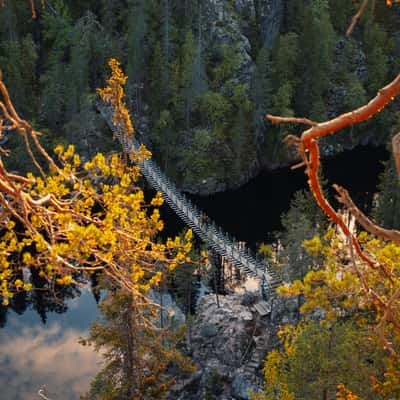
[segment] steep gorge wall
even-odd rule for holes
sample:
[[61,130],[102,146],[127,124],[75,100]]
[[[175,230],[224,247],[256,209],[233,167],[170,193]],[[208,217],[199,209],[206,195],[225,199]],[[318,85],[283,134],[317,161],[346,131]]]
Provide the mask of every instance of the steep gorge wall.
[[[126,92],[138,138],[148,146],[162,169],[185,191],[201,194],[211,194],[240,186],[264,168],[273,169],[294,163],[295,155],[281,142],[290,127],[290,133],[300,134],[302,126],[274,126],[264,119],[266,113],[303,116],[321,121],[363,104],[400,69],[399,3],[390,8],[377,1],[373,16],[368,14],[360,21],[350,39],[344,39],[344,33],[354,13],[353,3],[346,0],[147,0],[84,1],[72,0],[55,4],[54,9],[41,11],[35,21],[30,19],[29,9],[16,7],[9,1],[0,11],[0,61],[5,79],[15,103],[25,118],[36,121],[38,127],[48,132],[46,136],[49,148],[61,141],[74,143],[84,158],[111,149],[110,134],[96,112],[95,88],[103,86],[108,74],[107,61],[111,56],[119,59],[128,76]],[[398,103],[358,128],[350,129],[323,141],[322,154],[327,155],[361,144],[384,144],[398,125]],[[18,160],[11,160],[10,169],[30,169]],[[21,146],[15,140],[9,140],[10,146]]]

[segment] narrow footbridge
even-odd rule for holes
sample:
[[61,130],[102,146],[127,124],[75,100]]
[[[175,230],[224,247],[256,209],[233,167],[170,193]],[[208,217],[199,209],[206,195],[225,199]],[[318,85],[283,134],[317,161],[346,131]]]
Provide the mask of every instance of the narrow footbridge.
[[[275,288],[281,284],[281,280],[277,274],[269,264],[260,261],[257,256],[251,253],[250,249],[244,249],[242,245],[230,235],[226,233],[212,221],[208,217],[204,219],[204,213],[197,208],[176,186],[160,169],[154,161],[150,160],[145,160],[139,163],[142,174],[153,188],[162,193],[164,199],[179,217],[205,242],[216,252],[227,259],[248,276],[259,280],[263,297],[267,298],[273,295]],[[122,144],[124,151],[128,152],[132,147],[137,150],[140,146],[139,142],[134,138],[130,142],[126,142],[122,136],[118,128],[112,122],[112,117],[109,109],[99,106],[97,107],[110,128]]]

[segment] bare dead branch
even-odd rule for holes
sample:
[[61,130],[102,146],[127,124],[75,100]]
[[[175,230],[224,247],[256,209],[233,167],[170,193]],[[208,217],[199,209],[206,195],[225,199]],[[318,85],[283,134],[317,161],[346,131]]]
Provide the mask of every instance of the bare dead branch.
[[396,230],[391,230],[385,229],[379,226],[374,223],[355,205],[350,196],[347,190],[342,187],[338,185],[334,184],[333,187],[338,193],[337,200],[347,208],[354,216],[359,224],[367,231],[376,236],[378,236],[386,240],[392,241],[400,245],[400,231]]
[[290,146],[297,145],[297,146],[301,145],[301,141],[300,137],[291,134],[284,136],[283,141],[285,142]]
[[392,152],[395,162],[397,173],[397,174],[400,180],[400,133],[399,131],[392,139]]
[[306,118],[290,117],[285,117],[275,116],[267,113],[266,118],[269,119],[272,123],[276,124],[283,123],[290,123],[288,122],[303,124],[313,126],[317,125],[318,123]]
[[304,162],[301,162],[292,166],[291,167],[292,170],[298,169],[303,167],[307,165],[306,162],[302,161]]

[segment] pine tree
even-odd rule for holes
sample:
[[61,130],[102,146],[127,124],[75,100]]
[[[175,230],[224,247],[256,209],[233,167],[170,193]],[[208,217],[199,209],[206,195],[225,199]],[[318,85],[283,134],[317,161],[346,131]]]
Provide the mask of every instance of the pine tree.
[[16,38],[11,40],[4,40],[0,45],[0,63],[5,79],[6,84],[10,87],[10,93],[14,100],[16,105],[24,116],[28,118],[36,114],[38,106],[37,97],[38,88],[37,87],[36,71],[38,56],[37,49],[31,35],[28,35],[20,40]]
[[389,66],[389,60],[385,50],[386,46],[388,46],[388,37],[384,29],[377,22],[372,24],[367,24],[364,29],[364,45],[368,70],[368,82],[367,87],[369,95],[374,95],[378,89],[384,85],[388,78]]
[[295,193],[288,212],[282,216],[282,224],[285,231],[279,239],[283,247],[283,251],[280,254],[280,262],[282,265],[284,277],[290,281],[297,279],[302,279],[309,270],[320,268],[319,260],[310,255],[303,246],[303,242],[312,238],[319,232],[323,232],[326,225],[325,217],[322,212],[313,201],[312,196],[310,192],[299,191]]
[[380,178],[379,193],[377,203],[377,207],[375,211],[375,216],[378,223],[388,229],[400,229],[400,192],[397,173],[394,163],[393,156],[385,164],[385,168]]
[[334,41],[335,37],[334,32],[329,15],[328,4],[326,0],[312,0],[305,13],[304,19],[302,19],[299,40],[302,46],[303,51],[298,55],[298,72],[300,77],[300,81],[296,96],[296,109],[298,114],[308,116],[312,119],[317,121],[326,119],[326,106],[325,101],[333,60]]
[[129,5],[129,13],[127,25],[127,42],[128,46],[127,53],[127,72],[129,79],[127,90],[128,97],[133,100],[133,108],[135,113],[140,114],[142,110],[142,86],[144,82],[145,72],[145,62],[144,51],[145,39],[147,27],[146,23],[145,4],[144,0],[130,0]]
[[48,127],[55,130],[60,129],[66,121],[65,117],[68,88],[67,87],[68,81],[67,77],[66,56],[72,39],[73,26],[69,10],[62,0],[58,0],[55,5],[55,13],[49,11],[44,14],[43,21],[45,29],[44,39],[46,44],[49,48],[49,52],[46,72],[40,77],[42,86],[41,97],[42,114]]
[[[297,327],[291,327],[287,326],[278,332],[282,342],[282,351],[274,350],[268,354],[264,369],[264,373],[266,378],[265,391],[255,396],[253,400],[298,400],[319,399],[326,400],[338,397],[339,388],[345,387],[361,396],[366,400],[374,400],[383,398],[371,389],[369,382],[371,376],[380,375],[384,370],[383,366],[384,354],[375,348],[368,335],[368,331],[360,331],[354,321],[349,320],[333,324],[329,328],[322,326],[317,322],[310,321]],[[346,399],[359,399],[359,397],[350,397]]]
[[175,348],[182,336],[179,331],[175,334],[163,329],[155,330],[148,326],[149,314],[153,319],[152,323],[156,323],[157,313],[153,307],[148,306],[144,313],[148,314],[147,318],[143,318],[143,308],[137,305],[142,301],[129,293],[110,291],[100,304],[103,321],[92,325],[88,339],[81,340],[83,344],[93,344],[96,350],[102,350],[105,361],[105,366],[92,382],[90,390],[86,397],[87,400],[140,399],[155,399],[162,398],[170,385],[174,383],[174,378],[168,371],[174,370],[175,375],[179,369],[192,371],[188,361]]

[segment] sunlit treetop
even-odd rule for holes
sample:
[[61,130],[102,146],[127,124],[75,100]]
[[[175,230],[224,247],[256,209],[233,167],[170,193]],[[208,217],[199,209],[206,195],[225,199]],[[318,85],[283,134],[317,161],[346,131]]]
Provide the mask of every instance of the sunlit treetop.
[[107,84],[106,88],[97,90],[103,101],[111,106],[114,112],[113,117],[113,122],[115,126],[119,127],[119,128],[128,140],[133,136],[134,130],[127,108],[124,101],[124,92],[123,88],[128,78],[121,70],[119,61],[112,59],[108,62],[112,72],[111,77],[107,80]]
[[[34,268],[47,281],[49,290],[57,291],[57,287],[74,283],[82,276],[100,272],[112,279],[115,285],[123,287],[137,297],[146,301],[145,292],[152,286],[158,285],[164,273],[175,268],[178,264],[189,261],[188,253],[191,249],[191,230],[182,238],[169,239],[164,243],[156,241],[156,236],[164,228],[160,217],[159,208],[164,202],[159,192],[149,203],[145,203],[144,192],[136,185],[141,169],[135,164],[128,165],[120,154],[103,155],[99,154],[84,164],[72,146],[57,146],[54,151],[57,158],[53,159],[40,144],[38,132],[26,121],[20,118],[13,105],[4,82],[0,79],[0,109],[4,117],[1,121],[0,139],[4,134],[23,136],[26,151],[40,174],[30,173],[24,176],[8,172],[2,160],[10,154],[10,150],[0,146],[0,298],[4,305],[19,291],[32,289],[24,271]],[[119,64],[112,60],[113,75],[109,86],[102,90],[111,105],[115,105],[118,112],[124,109],[122,84],[126,78],[116,68]],[[150,156],[143,146],[138,152],[131,150],[130,159],[136,162]],[[117,117],[132,135],[133,126],[127,113]],[[33,148],[42,158],[34,157]]]
[[357,237],[365,252],[373,259],[379,267],[371,270],[369,266],[355,257],[351,248],[342,237],[337,235],[334,229],[330,228],[323,237],[315,237],[304,242],[304,248],[321,261],[321,269],[308,272],[302,281],[297,280],[289,285],[280,288],[279,292],[285,296],[304,295],[305,301],[300,310],[306,316],[311,316],[317,311],[326,317],[320,323],[328,327],[338,321],[353,319],[362,331],[369,330],[371,342],[375,343],[376,347],[383,348],[391,356],[387,358],[387,370],[384,376],[373,377],[373,389],[388,398],[393,395],[400,396],[400,325],[400,303],[399,299],[400,275],[400,245],[377,238],[362,231]]

